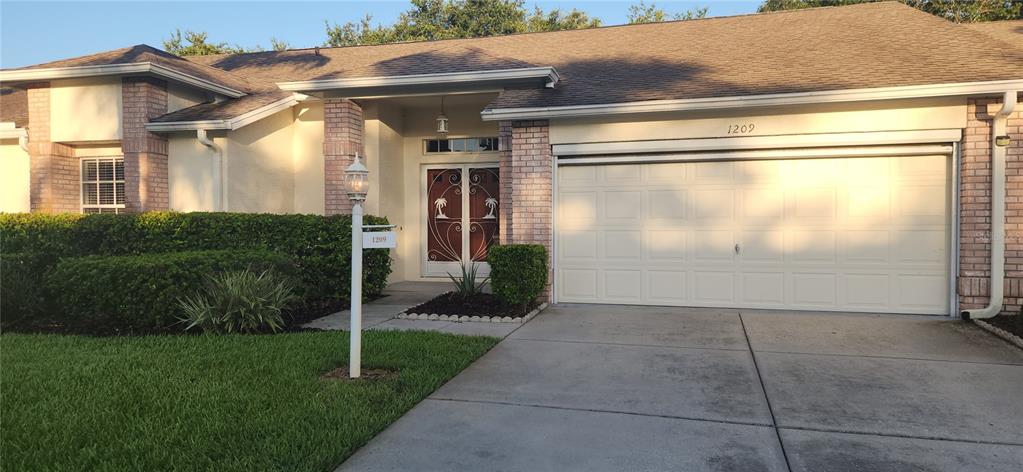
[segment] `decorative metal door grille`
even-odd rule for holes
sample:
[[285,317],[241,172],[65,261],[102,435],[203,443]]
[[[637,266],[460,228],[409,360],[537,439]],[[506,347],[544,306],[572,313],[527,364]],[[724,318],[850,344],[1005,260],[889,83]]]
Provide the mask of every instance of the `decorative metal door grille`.
[[489,247],[496,241],[499,230],[499,170],[495,168],[462,166],[442,169],[427,169],[426,174],[427,187],[425,204],[426,224],[426,263],[449,263],[470,260],[476,262],[485,262]]

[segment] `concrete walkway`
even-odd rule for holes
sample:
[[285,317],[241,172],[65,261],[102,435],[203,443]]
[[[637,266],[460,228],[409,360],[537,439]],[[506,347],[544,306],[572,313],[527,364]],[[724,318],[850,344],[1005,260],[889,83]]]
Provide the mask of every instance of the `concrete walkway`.
[[[467,335],[481,335],[499,337],[505,337],[522,325],[518,323],[457,322],[397,319],[396,315],[408,308],[418,305],[452,289],[452,282],[398,282],[388,286],[384,291],[382,297],[363,305],[363,328],[369,330],[417,330],[436,331]],[[350,323],[350,310],[344,310],[306,323],[303,327],[307,328],[327,330],[348,330]]]
[[562,305],[551,308],[510,335],[495,348],[400,419],[350,458],[339,470],[457,470],[560,471],[565,470],[804,471],[1018,471],[1023,463],[1023,352],[969,324],[931,317],[818,314],[640,307]]

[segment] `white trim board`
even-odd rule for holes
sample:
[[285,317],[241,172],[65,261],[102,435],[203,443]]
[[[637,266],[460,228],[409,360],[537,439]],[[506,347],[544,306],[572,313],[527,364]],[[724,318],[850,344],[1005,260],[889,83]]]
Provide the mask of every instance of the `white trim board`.
[[1023,91],[1023,79],[997,81],[970,83],[938,84],[824,91],[817,91],[781,94],[772,94],[669,100],[659,100],[605,104],[485,109],[480,113],[484,121],[540,119],[683,111],[829,103],[949,96],[960,96],[994,94],[1001,94],[1007,91]]
[[832,148],[790,149],[734,151],[719,151],[684,153],[668,153],[644,155],[628,155],[558,158],[558,166],[604,164],[625,164],[671,162],[711,161],[764,160],[778,160],[854,157],[924,156],[937,155],[947,155],[953,152],[952,145],[910,145],[905,146],[854,147]]
[[170,122],[152,122],[145,125],[147,130],[154,132],[187,131],[200,129],[211,130],[235,130],[289,108],[303,101],[306,97],[301,94],[291,94],[293,95],[230,119]]
[[149,62],[140,63],[100,65],[53,68],[9,70],[0,70],[0,82],[22,82],[42,80],[51,80],[114,75],[150,74],[186,84],[233,98],[244,96],[245,92],[163,66]]
[[763,136],[720,138],[704,138],[688,139],[565,144],[553,145],[553,154],[560,157],[567,156],[602,155],[649,153],[751,150],[794,148],[894,145],[901,144],[925,144],[959,142],[962,137],[962,129],[940,129],[939,130],[895,131]]

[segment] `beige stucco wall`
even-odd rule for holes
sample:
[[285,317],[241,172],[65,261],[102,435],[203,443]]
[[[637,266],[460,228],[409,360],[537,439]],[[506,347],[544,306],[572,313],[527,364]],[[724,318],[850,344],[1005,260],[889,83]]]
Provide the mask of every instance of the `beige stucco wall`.
[[[756,108],[741,110],[704,111],[636,116],[623,116],[599,119],[557,119],[550,122],[550,144],[726,137],[787,135],[799,134],[941,129],[956,129],[966,127],[966,98],[950,97],[949,98],[898,100],[863,103],[847,103],[786,107]],[[754,124],[752,132],[728,134],[730,127]]]
[[[433,108],[410,108],[405,110],[403,132],[404,162],[404,219],[403,230],[399,235],[399,249],[397,254],[402,260],[402,269],[405,280],[439,280],[435,278],[424,278],[422,269],[425,241],[423,192],[425,183],[424,171],[427,166],[441,164],[465,164],[472,163],[496,165],[499,161],[498,152],[434,154],[427,156],[425,152],[424,140],[439,137],[435,131],[437,110]],[[479,108],[448,108],[444,110],[450,121],[449,138],[498,136],[498,122],[483,122],[479,115]]]
[[19,146],[17,138],[0,140],[0,211],[5,213],[26,212],[30,211],[29,194],[29,155]]
[[[220,194],[219,157],[216,151],[203,145],[198,141],[194,132],[179,132],[168,136],[169,153],[168,158],[168,177],[170,210],[179,211],[215,211],[219,209],[218,200]],[[214,134],[212,140],[222,150],[228,141],[222,136],[217,138]]]
[[[370,188],[365,205],[365,211],[369,214],[386,217],[391,224],[397,225],[396,230],[399,241],[409,238],[404,227],[405,209],[404,156],[404,143],[402,135],[404,117],[402,107],[382,106],[378,103],[368,102],[364,104],[364,142],[365,162],[370,172]],[[404,268],[407,258],[400,246],[392,251],[393,262],[390,281],[404,280]]]
[[292,155],[293,133],[293,111],[288,109],[234,131],[228,132],[226,154],[227,168],[228,210],[238,212],[292,213],[294,209],[294,168]]
[[309,101],[293,108],[293,137],[292,148],[294,177],[293,175],[294,203],[293,211],[297,213],[324,214],[325,199],[324,190],[323,138],[324,132],[322,102]]
[[51,83],[50,97],[51,115],[51,139],[56,142],[109,141],[119,140],[122,133],[121,122],[122,95],[120,78],[92,78],[55,81]]
[[196,88],[188,87],[172,83],[167,86],[167,98],[168,112],[171,112],[190,107],[210,100],[209,93]]

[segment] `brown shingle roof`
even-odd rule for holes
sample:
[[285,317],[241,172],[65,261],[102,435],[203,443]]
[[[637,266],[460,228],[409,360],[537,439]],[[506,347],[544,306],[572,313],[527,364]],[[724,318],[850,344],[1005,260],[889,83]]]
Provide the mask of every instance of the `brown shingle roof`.
[[1017,48],[1023,49],[1023,19],[1019,20],[1013,20],[964,24],[963,26],[982,33]]
[[24,90],[6,87],[0,88],[0,123],[14,122],[16,127],[21,128],[26,126],[28,122],[27,94]]
[[172,112],[150,120],[152,122],[180,122],[210,120],[225,120],[234,118],[250,111],[258,109],[275,102],[291,96],[292,92],[277,90],[252,94],[238,98],[215,103],[204,103]]
[[266,83],[324,78],[414,74],[507,68],[511,64],[557,67],[562,80],[555,90],[505,90],[490,108],[570,105],[784,93],[984,81],[1023,78],[1023,53],[1005,44],[994,44],[982,34],[896,2],[857,5],[651,24],[481,38],[339,48],[310,49],[260,53],[197,57],[189,59]]
[[72,67],[142,63],[149,62],[244,92],[254,91],[261,88],[238,76],[210,66],[195,62],[170,54],[147,45],[137,45],[128,48],[124,48],[68,59],[33,65],[13,70],[21,70]]

